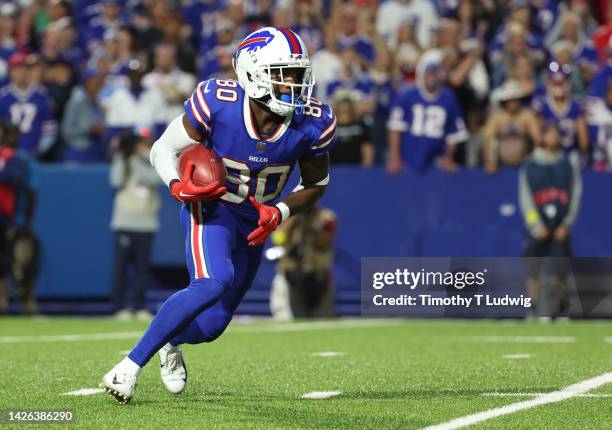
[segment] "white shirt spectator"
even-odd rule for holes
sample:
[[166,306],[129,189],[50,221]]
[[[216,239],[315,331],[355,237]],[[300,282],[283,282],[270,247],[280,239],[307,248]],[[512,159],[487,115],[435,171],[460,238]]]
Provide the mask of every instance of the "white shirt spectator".
[[153,128],[157,125],[165,122],[166,105],[162,96],[158,91],[151,89],[143,89],[138,98],[133,94],[129,87],[122,87],[117,89],[107,98],[103,102],[103,106],[105,110],[105,122],[108,127],[144,127]]
[[432,1],[422,0],[390,0],[381,4],[378,11],[376,25],[377,32],[387,40],[395,40],[401,23],[415,17],[419,20],[416,22],[417,31],[417,35],[420,46],[426,48],[430,46],[432,33],[438,21],[438,15]]
[[165,106],[163,117],[165,123],[168,123],[178,116],[183,113],[183,101],[189,97],[196,85],[196,79],[194,75],[185,72],[175,67],[170,73],[164,73],[155,69],[143,78],[142,84],[145,89],[151,89],[155,90],[161,94],[164,100]]
[[599,170],[612,170],[612,111],[603,98],[595,97],[588,97],[586,104],[586,114],[588,126],[596,129],[596,135],[593,154],[594,156],[595,168]]
[[339,76],[341,72],[342,66],[340,58],[334,53],[326,49],[321,49],[312,56],[312,63],[313,73],[316,78],[316,96],[321,99],[325,97],[328,84]]

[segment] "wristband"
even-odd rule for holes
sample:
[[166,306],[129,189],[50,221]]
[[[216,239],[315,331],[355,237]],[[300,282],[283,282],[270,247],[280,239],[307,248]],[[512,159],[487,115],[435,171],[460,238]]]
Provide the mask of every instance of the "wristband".
[[287,219],[291,216],[290,212],[290,208],[284,203],[283,202],[279,202],[279,203],[275,205],[279,210],[281,214],[281,222],[285,221]]

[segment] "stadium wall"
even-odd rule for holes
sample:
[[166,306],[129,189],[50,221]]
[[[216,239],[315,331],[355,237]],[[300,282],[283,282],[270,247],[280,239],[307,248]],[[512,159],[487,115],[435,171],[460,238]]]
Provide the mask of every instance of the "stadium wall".
[[[338,167],[332,170],[332,180],[322,204],[333,209],[338,215],[339,223],[334,274],[339,295],[353,301],[358,300],[360,265],[360,258],[367,256],[453,256],[457,257],[520,256],[523,240],[522,223],[517,204],[517,171],[507,169],[494,176],[489,176],[479,170],[466,170],[450,175],[435,170],[423,174],[407,171],[393,178],[380,168],[365,170],[360,168]],[[84,299],[109,297],[110,287],[113,237],[109,228],[113,194],[108,182],[108,165],[43,165],[40,172],[40,187],[35,229],[39,235],[43,250],[38,292],[40,298]],[[612,230],[609,226],[612,219],[612,174],[584,172],[584,191],[582,207],[574,234],[574,249],[577,256],[612,256]],[[180,206],[164,192],[161,229],[154,242],[153,264],[157,266],[184,266],[184,248],[178,219]],[[264,262],[248,297],[261,301],[265,300],[274,271],[273,263]]]

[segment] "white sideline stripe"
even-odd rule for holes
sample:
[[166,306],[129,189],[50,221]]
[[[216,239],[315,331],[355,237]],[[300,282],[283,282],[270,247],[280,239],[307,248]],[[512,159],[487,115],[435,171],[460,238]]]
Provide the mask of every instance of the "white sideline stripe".
[[304,322],[290,323],[269,325],[257,326],[234,326],[232,333],[274,332],[312,331],[321,330],[348,329],[354,328],[390,326],[402,325],[403,321],[390,319],[380,319],[362,320],[352,319],[350,320],[326,321]]
[[506,359],[524,359],[532,357],[532,354],[508,354],[501,356]]
[[575,337],[571,336],[476,336],[471,339],[477,342],[505,342],[528,343],[571,343],[575,341]]
[[[370,327],[393,326],[402,324],[402,321],[391,319],[378,319],[364,320],[350,319],[352,320],[322,321],[293,323],[275,324],[256,326],[235,326],[231,329],[231,333],[282,332],[307,331],[359,328],[362,327]],[[141,331],[135,331],[131,332],[117,332],[99,333],[55,335],[21,336],[0,336],[0,343],[35,342],[61,342],[84,341],[130,339],[139,338],[144,333]]]
[[98,394],[104,392],[104,389],[100,388],[83,388],[78,390],[69,392],[63,393],[60,395],[79,396],[85,396]]
[[[511,392],[507,393],[499,392],[491,392],[487,393],[482,393],[481,396],[488,397],[533,397],[545,395],[548,393],[537,392],[527,393],[515,393]],[[607,397],[612,397],[612,394],[583,393],[584,394],[578,394],[574,397],[600,398]]]
[[337,396],[341,394],[341,391],[316,391],[314,392],[310,392],[305,394],[300,398],[305,399],[325,399]]
[[604,337],[604,342],[607,343],[612,343],[612,337],[606,337],[605,339]]
[[79,334],[57,335],[24,336],[0,336],[0,343],[29,342],[64,342],[77,341],[100,340],[131,339],[140,337],[143,332],[141,331],[136,331],[132,332],[119,332],[99,333]]
[[333,357],[346,355],[346,353],[342,352],[325,351],[323,352],[315,352],[311,354],[312,356],[319,357]]
[[445,423],[426,427],[425,430],[454,430],[468,426],[497,417],[542,405],[559,402],[585,393],[601,386],[612,382],[612,372],[610,372],[569,386],[560,390],[539,395],[535,399],[513,403],[509,405],[458,418]]

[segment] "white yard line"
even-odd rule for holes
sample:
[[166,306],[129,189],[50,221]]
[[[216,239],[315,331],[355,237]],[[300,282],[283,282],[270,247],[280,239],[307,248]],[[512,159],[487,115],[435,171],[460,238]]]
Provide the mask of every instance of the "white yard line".
[[[247,325],[236,325],[230,328],[232,333],[254,333],[308,331],[344,329],[390,326],[402,325],[403,321],[395,319],[346,319],[348,320],[303,322],[293,323],[268,324],[245,326]],[[119,332],[76,334],[52,335],[20,336],[0,336],[0,343],[37,342],[65,342],[105,340],[136,339],[143,335],[143,331],[134,331],[132,332]]]
[[505,406],[488,410],[458,418],[445,423],[440,424],[427,427],[425,430],[453,430],[465,427],[497,417],[510,414],[542,405],[563,401],[586,393],[601,386],[612,382],[612,372],[610,372],[572,385],[557,391],[538,395],[535,399],[513,403]]
[[[488,397],[535,397],[545,395],[548,393],[541,392],[521,393],[507,392],[509,393],[499,392],[490,392],[488,393],[481,393],[481,396]],[[600,398],[612,397],[612,394],[582,393],[584,394],[579,394],[574,397]]]
[[605,339],[604,337],[604,342],[607,343],[612,343],[612,337],[606,337]]
[[350,319],[346,320],[302,322],[278,324],[269,324],[245,326],[234,326],[231,330],[232,333],[276,332],[312,331],[321,330],[349,329],[367,327],[395,326],[403,324],[403,320],[393,319]]
[[104,392],[104,389],[100,388],[83,388],[78,390],[69,392],[63,393],[60,395],[79,396],[85,396],[98,394]]
[[142,331],[136,331],[132,332],[118,332],[100,333],[78,334],[56,335],[21,336],[0,336],[0,343],[32,342],[66,342],[79,341],[102,340],[131,339],[140,337],[143,333]]
[[315,352],[311,354],[312,356],[319,357],[334,357],[346,355],[346,353],[342,352],[325,351],[323,352]]
[[315,392],[310,392],[305,394],[300,398],[305,399],[315,399],[313,400],[325,399],[337,396],[341,394],[341,391],[317,391]]
[[470,338],[476,342],[503,342],[526,343],[570,343],[575,342],[575,337],[571,336],[477,336]]
[[532,354],[508,354],[501,356],[506,359],[524,359],[531,358],[532,356]]

